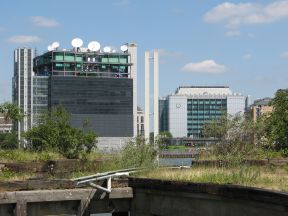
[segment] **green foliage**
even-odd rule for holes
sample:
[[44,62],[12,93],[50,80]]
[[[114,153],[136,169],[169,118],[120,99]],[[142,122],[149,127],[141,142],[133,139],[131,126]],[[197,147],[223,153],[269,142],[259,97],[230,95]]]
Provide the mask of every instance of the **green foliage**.
[[31,129],[24,134],[24,136],[30,144],[29,148],[35,151],[53,150],[58,152],[68,158],[78,158],[87,153],[90,153],[93,147],[95,147],[96,141],[96,134],[91,130],[84,132],[85,128],[81,129],[71,127],[70,122],[70,115],[63,107],[59,106],[53,109],[50,114],[44,114],[39,125]]
[[35,161],[39,161],[56,160],[64,158],[58,153],[50,151],[46,151],[38,152],[31,151],[20,149],[16,149],[12,150],[0,150],[0,161],[3,162],[16,162],[14,161],[20,162]]
[[287,148],[288,150],[288,89],[281,89],[276,92],[276,93],[274,98],[271,103],[273,107],[273,111],[266,121],[268,126],[267,131],[270,141],[274,144],[276,149],[283,149]]
[[16,149],[18,146],[18,141],[17,134],[15,133],[0,133],[0,149]]
[[0,180],[11,179],[13,176],[14,178],[15,173],[9,169],[5,167],[1,169],[0,170]]
[[160,132],[156,138],[156,145],[161,149],[163,149],[167,147],[167,145],[171,139],[172,138],[173,138],[172,134],[168,131],[162,131],[164,132]]
[[122,168],[143,167],[149,167],[153,166],[155,158],[156,158],[156,152],[151,145],[145,144],[145,140],[141,138],[136,138],[136,140],[130,141],[124,148],[121,153],[121,166]]
[[0,105],[0,113],[4,114],[4,117],[7,122],[10,119],[14,121],[21,120],[22,120],[24,116],[21,111],[19,107],[13,103],[5,102],[5,103]]

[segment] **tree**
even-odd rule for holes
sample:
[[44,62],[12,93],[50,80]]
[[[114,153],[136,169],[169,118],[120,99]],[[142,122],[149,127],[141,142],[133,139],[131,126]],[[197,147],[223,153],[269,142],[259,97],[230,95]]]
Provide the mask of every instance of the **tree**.
[[91,152],[92,148],[96,146],[96,134],[91,130],[84,132],[85,127],[83,126],[82,130],[78,128],[73,128],[70,124],[70,115],[62,106],[58,106],[53,108],[51,112],[43,115],[38,126],[34,127],[26,132],[24,136],[30,143],[30,148],[36,151],[40,151],[52,149],[57,151],[68,158],[79,158],[83,154]]
[[271,103],[273,107],[273,111],[267,118],[266,124],[268,125],[267,129],[267,133],[270,140],[275,146],[276,149],[281,149],[288,148],[288,89],[281,89],[276,92],[276,93],[274,98]]
[[4,118],[6,121],[10,120],[10,119],[14,121],[18,121],[22,120],[24,116],[20,109],[17,105],[13,104],[14,103],[5,102],[5,103],[0,105],[0,113],[4,114]]
[[157,153],[153,147],[153,146],[146,143],[145,144],[145,140],[141,137],[137,137],[129,142],[128,142],[126,146],[123,149],[121,153],[121,159],[120,163],[122,168],[143,167],[150,167],[154,165],[154,161],[156,157]]
[[[4,119],[6,123],[10,120],[14,121],[20,121],[22,120],[24,116],[21,111],[19,107],[15,104],[7,102],[6,102],[0,105],[0,113],[4,115]],[[0,139],[0,148],[3,149],[12,149],[17,148],[18,144],[18,141],[17,134],[13,132],[14,133],[1,134]]]
[[159,133],[156,139],[156,142],[159,148],[162,149],[167,147],[167,145],[172,138],[173,138],[172,134],[168,131],[163,131]]
[[254,137],[260,135],[259,132],[263,133],[263,130],[260,130],[261,128],[258,123],[253,121],[252,119],[246,118],[242,115],[230,116],[225,115],[220,118],[212,120],[212,121],[205,125],[204,130],[204,137],[213,137],[218,139],[218,143],[215,148],[216,154],[225,155],[232,154],[237,154],[244,151],[248,148],[253,148]]
[[16,149],[18,146],[18,139],[17,134],[13,132],[14,133],[0,133],[0,149]]

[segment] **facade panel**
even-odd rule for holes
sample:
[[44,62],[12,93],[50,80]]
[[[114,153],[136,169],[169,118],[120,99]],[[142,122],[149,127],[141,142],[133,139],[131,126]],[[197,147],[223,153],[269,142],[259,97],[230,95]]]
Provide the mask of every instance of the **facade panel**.
[[187,135],[187,97],[185,96],[169,96],[169,107],[168,116],[169,126],[168,128],[173,137],[186,137]]
[[72,115],[72,124],[77,127],[82,127],[83,122],[87,119],[91,124],[93,130],[101,136],[115,137],[119,136],[126,137],[133,136],[133,79],[114,79],[106,78],[84,77],[76,77],[52,76],[50,83],[50,91],[51,95],[49,101],[49,108],[58,105],[63,105]]

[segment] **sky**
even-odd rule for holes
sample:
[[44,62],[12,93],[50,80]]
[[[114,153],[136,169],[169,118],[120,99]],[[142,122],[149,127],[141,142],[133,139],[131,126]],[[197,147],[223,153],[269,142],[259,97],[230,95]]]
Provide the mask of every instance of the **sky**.
[[144,52],[158,49],[160,58],[159,91],[161,97],[174,92],[180,85],[228,85],[233,91],[252,96],[253,100],[264,97],[272,97],[278,88],[287,88],[288,74],[288,0],[221,1],[213,0],[109,0],[102,1],[92,0],[75,1],[71,0],[51,0],[47,1],[31,0],[18,0],[1,2],[0,27],[0,103],[11,100],[11,88],[13,69],[13,50],[20,47],[36,48],[39,54],[47,51],[47,46],[55,41],[60,42],[60,48],[72,49],[71,40],[76,37],[82,38],[85,47],[91,41],[97,40],[102,47],[107,45],[119,48],[123,43],[136,42],[138,49],[138,102],[142,108],[144,104]]

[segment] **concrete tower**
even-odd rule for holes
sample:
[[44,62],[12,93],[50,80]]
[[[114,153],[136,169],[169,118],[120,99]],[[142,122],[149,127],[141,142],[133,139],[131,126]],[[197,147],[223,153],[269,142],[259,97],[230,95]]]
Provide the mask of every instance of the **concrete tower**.
[[158,102],[159,94],[159,66],[158,55],[158,51],[155,50],[153,53],[153,57],[150,58],[150,54],[149,52],[145,52],[145,137],[149,142],[150,124],[150,120],[149,116],[150,110],[150,59],[154,60],[152,61],[154,66],[154,117],[154,138],[158,135],[159,131],[159,100]]
[[131,55],[131,60],[129,61],[133,63],[131,67],[131,77],[133,80],[133,136],[136,137],[137,135],[137,47],[136,43],[129,43],[128,46],[128,51]]
[[159,67],[158,54],[158,50],[155,50],[154,53],[153,64],[154,62],[154,141],[155,139],[159,133],[159,97]]
[[150,55],[148,51],[146,51],[145,54],[145,118],[144,122],[145,122],[144,128],[144,132],[145,140],[146,138],[149,142],[150,124],[149,114],[150,112],[150,76],[150,70],[149,61]]

